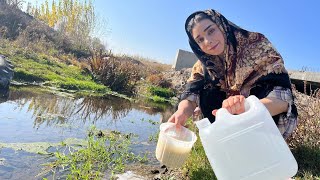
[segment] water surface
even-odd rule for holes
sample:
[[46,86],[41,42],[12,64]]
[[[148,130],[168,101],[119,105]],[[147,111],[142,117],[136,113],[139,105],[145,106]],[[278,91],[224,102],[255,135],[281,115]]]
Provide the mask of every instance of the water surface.
[[[111,131],[112,130],[120,131],[122,133],[132,133],[136,135],[133,141],[132,150],[135,154],[150,152],[148,156],[151,164],[157,164],[154,155],[156,145],[156,141],[150,141],[150,137],[155,135],[158,131],[159,127],[159,123],[161,119],[167,119],[173,108],[169,105],[146,102],[133,102],[112,96],[101,98],[94,97],[78,98],[74,98],[56,95],[52,93],[43,93],[39,89],[35,89],[11,90],[7,99],[1,101],[0,106],[0,143],[23,143],[46,142],[57,143],[69,138],[75,138],[84,139],[90,126],[94,125],[99,129]],[[39,173],[42,167],[40,164],[47,162],[45,156],[27,152],[22,150],[15,151],[9,148],[2,148],[0,151],[0,179],[35,179],[35,175]]]

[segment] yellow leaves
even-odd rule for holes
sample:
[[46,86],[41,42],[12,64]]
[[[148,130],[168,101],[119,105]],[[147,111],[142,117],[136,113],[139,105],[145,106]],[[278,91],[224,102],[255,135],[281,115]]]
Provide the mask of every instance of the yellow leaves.
[[91,32],[95,22],[95,18],[94,7],[91,0],[86,1],[82,2],[78,0],[58,0],[57,2],[53,0],[51,4],[50,5],[48,0],[47,0],[38,7],[36,6],[32,7],[32,15],[48,24],[50,27],[54,27],[60,22],[66,23],[63,28],[62,27],[63,32],[71,35],[76,35],[80,31],[84,32],[88,32],[87,35]]

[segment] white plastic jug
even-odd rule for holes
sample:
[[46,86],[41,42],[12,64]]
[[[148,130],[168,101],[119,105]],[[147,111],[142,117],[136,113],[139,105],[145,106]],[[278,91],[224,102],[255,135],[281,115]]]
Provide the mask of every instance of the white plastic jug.
[[196,141],[197,137],[195,133],[184,127],[181,127],[178,131],[175,124],[173,123],[168,122],[160,125],[160,132],[156,150],[156,158],[163,164],[169,167],[173,168],[177,168],[182,166],[187,158],[193,146]]
[[245,112],[239,115],[231,115],[226,109],[222,108],[217,111],[216,120],[212,125],[207,118],[196,122],[199,132],[200,138],[207,156],[216,176],[220,180],[284,180],[295,175],[298,169],[297,163],[266,107],[261,103],[257,97],[253,96],[249,96],[245,101]]

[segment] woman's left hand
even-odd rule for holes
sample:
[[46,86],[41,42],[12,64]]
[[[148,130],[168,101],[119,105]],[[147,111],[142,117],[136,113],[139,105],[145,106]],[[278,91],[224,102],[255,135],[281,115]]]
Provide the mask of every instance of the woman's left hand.
[[[245,110],[244,103],[245,97],[241,95],[237,95],[235,96],[231,96],[227,99],[224,100],[222,104],[222,108],[224,108],[228,110],[230,114],[240,114],[244,112]],[[212,113],[215,117],[216,115],[217,109],[216,109],[212,111]]]

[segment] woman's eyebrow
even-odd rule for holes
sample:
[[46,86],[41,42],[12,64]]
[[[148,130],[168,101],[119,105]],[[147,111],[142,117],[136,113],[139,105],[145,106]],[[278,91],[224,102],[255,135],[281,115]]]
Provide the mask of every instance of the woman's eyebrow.
[[[204,29],[204,32],[208,30],[212,25],[213,24],[210,25]],[[199,38],[200,35],[198,35],[195,39]]]
[[204,32],[208,30],[212,25],[213,24],[209,25],[206,29],[205,27]]

